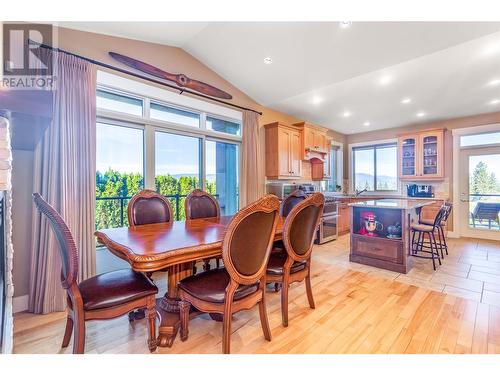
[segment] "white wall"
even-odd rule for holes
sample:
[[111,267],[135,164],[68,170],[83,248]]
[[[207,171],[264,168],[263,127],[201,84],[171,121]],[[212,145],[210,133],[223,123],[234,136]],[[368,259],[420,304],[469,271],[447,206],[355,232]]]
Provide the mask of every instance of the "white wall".
[[[13,235],[12,239],[14,248],[13,270],[14,292],[15,302],[20,301],[16,297],[24,296],[28,295],[29,289],[29,279],[31,238],[32,198],[31,196],[33,188],[33,162],[34,152],[30,150],[13,150],[12,191],[12,213]],[[18,306],[14,306],[18,311]]]

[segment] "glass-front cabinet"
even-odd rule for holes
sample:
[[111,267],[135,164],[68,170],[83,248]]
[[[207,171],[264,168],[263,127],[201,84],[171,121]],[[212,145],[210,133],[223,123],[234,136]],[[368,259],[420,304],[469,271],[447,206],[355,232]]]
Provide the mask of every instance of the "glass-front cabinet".
[[440,179],[444,178],[444,170],[443,161],[444,145],[443,141],[444,137],[444,129],[438,129],[405,135],[398,137],[398,144],[400,164],[400,170],[399,174],[401,179],[419,180],[425,180]]
[[413,177],[417,175],[416,166],[417,168],[417,159],[416,161],[417,153],[417,145],[418,137],[412,136],[414,137],[403,137],[400,141],[401,156],[400,158],[401,162],[400,171],[401,177]]

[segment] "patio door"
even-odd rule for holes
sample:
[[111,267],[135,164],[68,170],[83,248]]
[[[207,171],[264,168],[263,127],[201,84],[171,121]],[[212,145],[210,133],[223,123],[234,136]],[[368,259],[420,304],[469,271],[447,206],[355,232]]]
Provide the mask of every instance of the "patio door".
[[462,148],[460,152],[461,157],[460,162],[460,205],[459,209],[461,226],[460,231],[461,236],[500,240],[500,146],[486,147]]

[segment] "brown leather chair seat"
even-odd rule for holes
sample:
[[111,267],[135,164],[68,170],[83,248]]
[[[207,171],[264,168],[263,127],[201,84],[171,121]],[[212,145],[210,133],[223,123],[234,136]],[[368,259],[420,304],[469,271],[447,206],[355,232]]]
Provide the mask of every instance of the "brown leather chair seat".
[[422,232],[433,232],[434,228],[432,225],[420,224],[413,224],[412,226],[411,224],[411,229]]
[[[201,300],[214,303],[224,303],[225,291],[230,282],[230,277],[225,268],[220,268],[202,272],[196,275],[190,276],[178,282],[178,287],[193,296]],[[235,301],[243,298],[257,291],[258,289],[258,283],[248,285],[239,285],[235,292],[233,300]]]
[[[273,252],[270,257],[267,268],[267,273],[274,275],[283,275],[283,269],[285,262],[287,258],[287,252]],[[294,273],[304,269],[306,266],[306,262],[305,261],[301,262],[295,262],[291,268],[290,273]]]
[[[421,224],[423,224],[432,226],[434,223],[434,219],[420,219],[419,222]],[[444,227],[445,225],[446,227],[446,223],[445,221],[441,221],[440,225]]]
[[144,297],[150,295],[158,294],[158,288],[144,275],[129,269],[124,269],[96,276],[82,281],[79,285],[80,292],[82,296],[84,305],[84,310],[93,310],[111,307]]

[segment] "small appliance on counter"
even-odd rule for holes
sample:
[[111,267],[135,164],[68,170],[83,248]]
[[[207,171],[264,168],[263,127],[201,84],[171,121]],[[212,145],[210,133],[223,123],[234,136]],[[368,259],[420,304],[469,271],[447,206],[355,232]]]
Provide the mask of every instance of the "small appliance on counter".
[[433,187],[432,185],[424,185],[410,184],[408,185],[407,186],[407,196],[410,197],[421,197],[434,198]]

